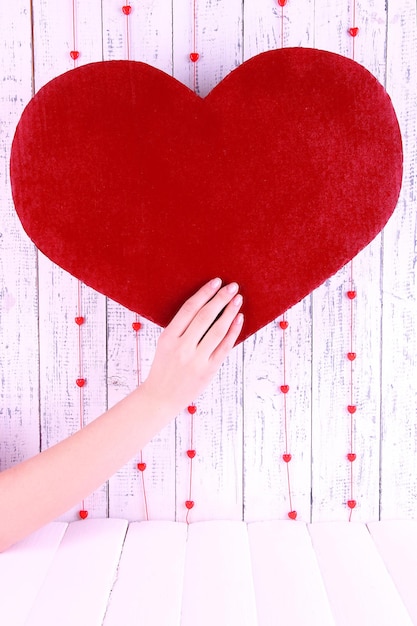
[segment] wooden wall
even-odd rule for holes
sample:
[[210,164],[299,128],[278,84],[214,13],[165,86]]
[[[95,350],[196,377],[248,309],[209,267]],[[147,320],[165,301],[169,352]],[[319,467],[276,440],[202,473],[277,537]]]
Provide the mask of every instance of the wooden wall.
[[[353,343],[357,356],[353,367],[354,431],[353,496],[358,501],[351,518],[360,521],[417,517],[417,392],[416,193],[415,189],[417,77],[416,3],[404,0],[289,0],[282,11],[275,0],[196,0],[197,79],[198,92],[203,96],[239,63],[260,52],[283,45],[323,48],[351,57],[355,43],[355,59],[376,75],[391,96],[401,125],[405,156],[404,183],[397,209],[383,233],[352,262],[355,289]],[[215,519],[285,519],[291,507],[303,521],[348,520],[347,500],[351,497],[350,464],[345,457],[350,448],[350,364],[345,355],[350,348],[350,265],[286,313],[285,352],[286,378],[291,390],[287,395],[287,433],[292,460],[288,467],[281,458],[284,451],[283,368],[283,332],[274,322],[236,348],[207,392],[199,399],[194,432],[193,501],[190,520]],[[68,53],[73,49],[73,0],[16,0],[0,4],[0,469],[4,469],[69,435],[80,426],[80,391],[75,382],[78,375],[78,282],[37,252],[21,228],[11,201],[8,161],[14,128],[31,95],[49,80],[75,66]],[[135,315],[82,285],[82,352],[87,383],[82,392],[85,424],[128,393],[137,383]],[[132,0],[132,13],[129,18],[130,58],[150,63],[192,87],[194,67],[187,57],[192,50],[193,0]],[[143,450],[146,490],[150,519],[184,520],[188,495],[190,416],[184,412]],[[75,4],[78,63],[127,58],[126,23],[119,0],[78,0]],[[141,474],[136,470],[139,455],[84,503],[91,517],[113,516],[134,520],[145,518]],[[141,378],[146,377],[160,330],[145,319],[139,337]],[[347,30],[355,24],[361,29],[354,41]],[[64,516],[66,520],[76,519],[79,505]],[[291,473],[291,506],[287,486],[287,466]]]

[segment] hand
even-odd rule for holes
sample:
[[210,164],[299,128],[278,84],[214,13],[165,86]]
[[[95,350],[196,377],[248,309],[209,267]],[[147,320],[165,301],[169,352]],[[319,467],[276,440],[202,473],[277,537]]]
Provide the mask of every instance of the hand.
[[148,377],[142,386],[142,390],[153,396],[154,403],[167,412],[167,417],[175,415],[197,398],[210,381],[234,346],[243,324],[243,315],[239,313],[242,303],[242,297],[238,292],[238,285],[234,282],[221,288],[221,279],[214,279],[204,286],[186,302],[160,336],[154,360]]

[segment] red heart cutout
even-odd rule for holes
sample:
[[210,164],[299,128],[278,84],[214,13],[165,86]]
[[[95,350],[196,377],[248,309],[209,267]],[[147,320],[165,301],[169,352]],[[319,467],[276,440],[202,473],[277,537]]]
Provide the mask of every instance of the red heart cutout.
[[141,329],[142,325],[141,322],[133,322],[132,325],[133,330],[136,332],[137,332]]
[[243,63],[202,99],[173,78],[148,65],[128,60],[88,64],[63,74],[43,87],[27,106],[18,125],[12,147],[11,172],[14,203],[26,232],[46,255],[87,284],[164,327],[184,300],[213,276],[239,281],[244,298],[245,323],[240,341],[283,313],[353,258],[382,229],[396,205],[402,179],[402,148],[398,123],[387,92],[367,70],[350,59],[324,51],[302,48],[288,48],[266,52]]
[[289,385],[281,385],[280,388],[281,392],[285,394],[287,394],[289,390]]
[[295,520],[297,517],[297,512],[295,511],[291,511],[288,513],[288,517],[293,520]]
[[348,453],[347,457],[350,462],[352,462],[356,460],[356,454],[354,453]]
[[80,510],[79,513],[79,517],[84,520],[85,519],[88,517],[88,511],[86,510]]
[[185,503],[186,508],[189,510],[191,510],[194,506],[194,501],[187,500]]
[[191,450],[187,450],[187,456],[191,459],[193,459],[196,455],[196,450],[190,449]]
[[349,500],[348,499],[347,504],[350,509],[354,509],[355,508],[357,504],[355,500]]
[[142,472],[145,471],[146,467],[147,467],[146,464],[147,463],[141,462],[140,461],[137,465],[138,470]]
[[291,461],[292,457],[292,455],[290,454],[283,454],[282,457],[284,461],[284,462],[289,463]]

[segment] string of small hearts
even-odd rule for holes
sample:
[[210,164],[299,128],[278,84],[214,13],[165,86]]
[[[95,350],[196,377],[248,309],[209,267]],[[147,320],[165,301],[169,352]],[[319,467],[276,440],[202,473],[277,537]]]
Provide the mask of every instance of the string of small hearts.
[[[136,376],[136,383],[139,387],[141,383],[141,360],[140,337],[140,332],[142,328],[142,323],[138,314],[134,314],[134,320],[131,325],[134,335],[134,356]],[[149,512],[148,501],[145,477],[145,472],[147,468],[147,464],[144,460],[144,454],[142,448],[139,453],[139,458],[136,463],[136,469],[140,474],[140,478],[143,501],[145,519],[149,522]],[[130,1],[121,7],[121,12],[125,17],[125,34],[126,56],[127,60],[130,60],[131,41],[130,32],[130,22],[132,11],[132,7]]]
[[[190,511],[194,508],[195,504],[192,494],[193,480],[193,465],[196,455],[196,451],[194,445],[194,417],[197,412],[197,406],[193,403],[187,407],[187,412],[189,416],[189,447],[186,453],[189,460],[189,471],[188,496],[185,502],[186,513],[185,520],[188,525],[189,523]],[[200,57],[199,53],[197,51],[196,37],[197,25],[197,13],[196,0],[192,0],[192,50],[189,55],[189,59],[193,66],[193,88],[194,92],[197,92],[198,75],[197,67],[197,63]]]
[[[289,324],[284,314],[279,322],[277,322],[277,327],[282,331],[281,344],[282,382],[279,388],[283,399],[282,409],[284,438],[284,451],[281,456],[282,460],[286,465],[287,483],[287,488],[289,508],[288,515],[289,519],[296,520],[297,516],[297,511],[293,509],[293,505],[291,481],[290,463],[292,460],[292,455],[289,450],[289,423],[287,407],[287,395],[290,388],[287,382],[286,349],[286,334]],[[284,8],[287,4],[287,0],[277,0],[278,5],[281,9],[280,15],[281,27],[281,48],[284,48]]]
[[[75,318],[75,322],[78,330],[78,375],[76,382],[79,392],[79,428],[84,429],[84,390],[87,381],[84,374],[83,351],[83,329],[85,322],[85,318],[83,314],[82,291],[82,285],[81,281],[77,280],[77,310]],[[72,0],[72,49],[69,54],[75,69],[78,65],[78,60],[80,55],[77,43],[77,30],[76,1]],[[85,520],[88,516],[88,511],[85,507],[85,502],[83,498],[79,512],[79,517]]]
[[[347,501],[347,506],[349,510],[349,521],[351,521],[353,511],[358,504],[354,496],[354,463],[356,459],[356,454],[354,450],[355,416],[357,407],[354,401],[354,363],[356,359],[356,353],[353,346],[354,338],[354,304],[356,301],[356,290],[354,289],[353,270],[353,260],[349,265],[349,289],[346,294],[349,302],[349,350],[347,353],[347,358],[349,362],[349,386],[350,390],[349,397],[349,403],[347,407],[349,418],[349,451],[346,456],[349,466],[349,498]],[[356,0],[352,0],[352,26],[347,30],[352,40],[352,60],[355,60],[355,40],[359,32],[359,29],[356,24]]]

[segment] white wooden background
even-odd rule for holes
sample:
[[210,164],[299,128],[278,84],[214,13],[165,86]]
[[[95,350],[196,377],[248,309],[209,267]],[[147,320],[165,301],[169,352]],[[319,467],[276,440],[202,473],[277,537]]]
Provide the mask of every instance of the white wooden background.
[[[357,295],[354,305],[354,400],[358,407],[355,420],[354,496],[358,503],[352,517],[358,521],[417,518],[417,297],[414,271],[416,260],[416,104],[417,78],[416,3],[412,0],[356,0],[356,25],[361,29],[355,41],[355,58],[378,77],[392,97],[402,129],[405,155],[404,183],[397,209],[383,233],[354,260],[353,270]],[[53,77],[72,68],[72,0],[0,0],[0,469],[5,469],[74,432],[79,426],[79,405],[77,339],[77,281],[38,254],[20,226],[11,201],[8,167],[11,139],[20,114],[33,93]],[[217,519],[245,520],[286,519],[289,509],[286,467],[280,456],[284,451],[281,332],[272,323],[237,347],[207,392],[197,402],[194,470],[191,521]],[[349,429],[349,322],[349,268],[345,268],[286,314],[290,325],[286,334],[287,397],[292,503],[301,521],[348,520],[346,501],[350,498]],[[203,96],[239,63],[260,52],[281,46],[281,10],[274,0],[197,0],[198,92]],[[128,393],[136,384],[134,314],[83,286],[83,358],[87,384],[84,391],[86,423]],[[192,87],[194,70],[187,56],[192,50],[193,0],[133,0],[130,20],[131,58],[151,63]],[[182,414],[143,450],[150,520],[184,520],[189,478],[189,415]],[[353,0],[289,0],[283,12],[284,45],[317,47],[352,57]],[[126,21],[120,0],[77,0],[76,9],[79,63],[126,58]],[[91,517],[121,517],[132,521],[145,519],[140,477],[134,459],[84,503]],[[146,377],[160,329],[145,320],[140,336],[141,376]],[[62,518],[76,520],[79,504]]]

